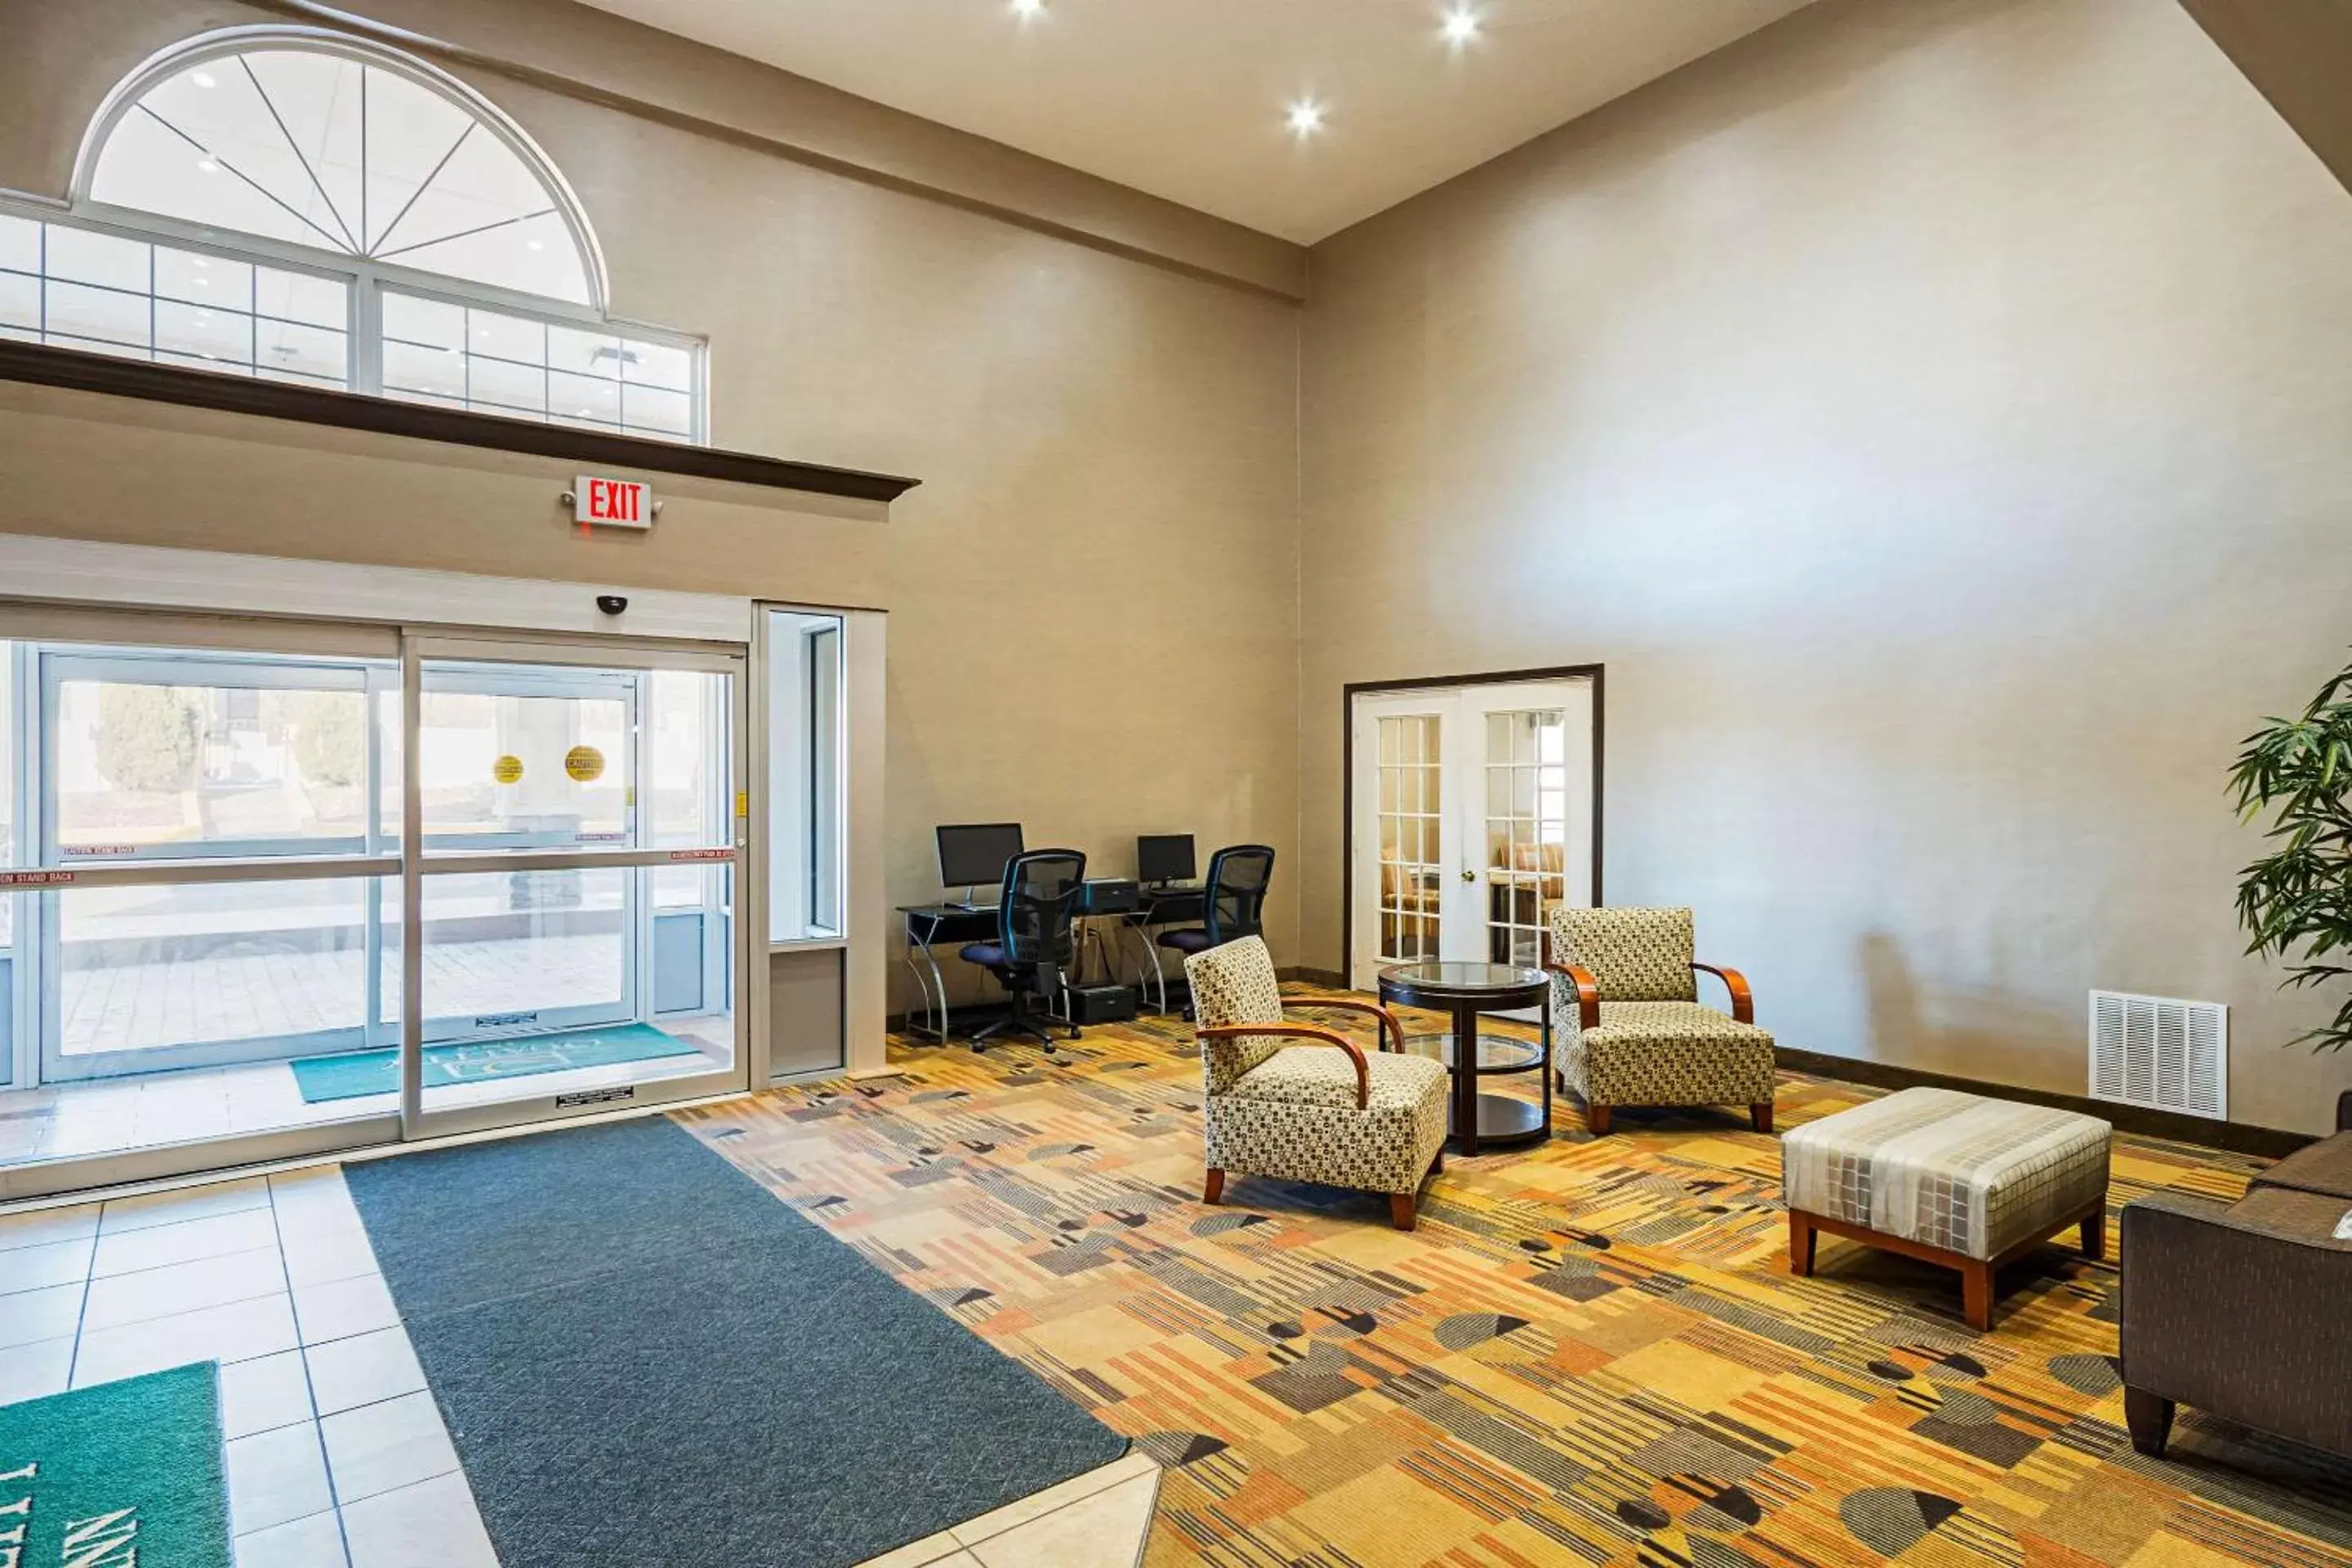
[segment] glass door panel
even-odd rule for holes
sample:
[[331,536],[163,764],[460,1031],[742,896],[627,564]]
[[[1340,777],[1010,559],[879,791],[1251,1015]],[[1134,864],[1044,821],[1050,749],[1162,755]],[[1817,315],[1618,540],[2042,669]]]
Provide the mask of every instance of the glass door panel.
[[43,803],[47,837],[57,862],[360,853],[370,839],[368,668],[356,661],[308,662],[260,658],[192,657],[183,650],[125,650],[108,654],[47,653],[40,660],[46,724]]
[[617,648],[577,649],[578,658],[435,658],[423,638],[416,659],[416,816],[423,847],[412,927],[422,940],[407,971],[419,988],[414,1135],[635,1098],[638,1086],[735,1068],[731,956],[737,675],[730,660],[654,656],[629,665]]
[[483,665],[429,665],[425,669],[420,710],[420,790],[426,851],[559,847],[630,843],[635,814],[635,732],[638,682],[623,673],[561,670],[526,670]]
[[43,1069],[48,1082],[227,1066],[364,1048],[369,994],[367,910],[377,879],[358,878],[181,884],[71,887],[41,894],[46,921],[56,935],[50,984],[55,1032]]

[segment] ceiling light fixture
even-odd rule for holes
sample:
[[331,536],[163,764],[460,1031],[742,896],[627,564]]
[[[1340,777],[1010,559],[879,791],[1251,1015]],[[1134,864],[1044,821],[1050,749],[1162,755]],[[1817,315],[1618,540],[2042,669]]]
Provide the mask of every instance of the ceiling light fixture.
[[196,165],[199,170],[208,174],[216,174],[219,169],[219,165],[209,158],[200,158]]
[[1045,0],[1011,0],[1011,8],[1016,16],[1025,20],[1042,16],[1045,9]]
[[1442,25],[1442,35],[1445,42],[1455,47],[1465,46],[1476,37],[1481,27],[1476,12],[1465,5],[1458,5],[1446,13]]
[[1321,105],[1312,100],[1301,100],[1291,105],[1287,114],[1287,123],[1294,133],[1302,138],[1314,134],[1322,129],[1324,122],[1324,110]]
[[217,86],[216,79],[211,73],[202,70],[196,70],[191,74],[191,79],[197,87],[209,89]]

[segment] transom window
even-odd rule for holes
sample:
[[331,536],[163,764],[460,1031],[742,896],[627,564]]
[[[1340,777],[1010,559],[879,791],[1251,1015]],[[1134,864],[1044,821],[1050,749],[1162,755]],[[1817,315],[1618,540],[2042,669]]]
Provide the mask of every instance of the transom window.
[[93,202],[419,269],[550,299],[595,305],[569,202],[525,157],[530,144],[448,92],[403,73],[337,53],[276,45],[197,58],[162,75],[113,110],[86,189]]
[[606,321],[602,261],[590,226],[561,175],[521,130],[463,84],[407,56],[310,28],[239,28],[192,41],[150,61],[110,95],[84,147],[71,216],[0,205],[0,336],[674,440],[704,439],[700,344],[688,337]]

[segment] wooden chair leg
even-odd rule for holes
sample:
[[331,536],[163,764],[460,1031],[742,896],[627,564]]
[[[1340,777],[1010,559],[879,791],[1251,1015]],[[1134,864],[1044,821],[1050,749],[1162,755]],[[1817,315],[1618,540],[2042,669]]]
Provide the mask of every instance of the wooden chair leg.
[[1444,1146],[1441,1143],[1429,1168],[1429,1173],[1433,1175],[1442,1173],[1444,1168],[1445,1154]]
[[2163,1458],[2176,1408],[2175,1402],[2143,1390],[2126,1385],[2125,1392],[2125,1415],[2133,1445],[2137,1451],[2149,1457]]
[[1224,1170],[1217,1168],[1206,1168],[1203,1202],[1209,1205],[1216,1205],[1221,1201],[1225,1177]]
[[2100,1207],[2084,1218],[2080,1226],[2081,1251],[2085,1257],[2095,1260],[2105,1258],[2105,1208],[2103,1203]]
[[1596,1137],[1608,1135],[1611,1130],[1611,1106],[1587,1102],[1585,1117],[1590,1133]]
[[1808,1277],[1814,1274],[1817,1234],[1811,1216],[1802,1211],[1791,1209],[1788,1211],[1789,1227],[1789,1268],[1792,1274]]
[[1970,1327],[1980,1332],[1990,1331],[1992,1326],[1994,1279],[1991,1264],[1987,1260],[1970,1260],[1961,1268],[1965,1318]]
[[1752,1103],[1749,1108],[1754,1131],[1764,1134],[1772,1133],[1774,1126],[1774,1106],[1772,1101]]
[[1391,1194],[1390,1198],[1392,1226],[1402,1231],[1413,1231],[1416,1222],[1416,1206],[1414,1194]]

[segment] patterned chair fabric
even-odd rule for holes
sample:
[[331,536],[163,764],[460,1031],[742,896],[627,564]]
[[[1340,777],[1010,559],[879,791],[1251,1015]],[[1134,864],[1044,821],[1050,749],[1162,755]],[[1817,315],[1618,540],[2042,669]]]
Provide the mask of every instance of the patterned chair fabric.
[[[1552,911],[1553,958],[1583,968],[1594,977],[1604,1002],[1696,1002],[1694,912],[1691,909],[1586,909],[1556,904]],[[1572,989],[1565,996],[1570,1016],[1575,1016],[1575,998]]]
[[[1202,1039],[1205,1163],[1212,1170],[1252,1173],[1403,1195],[1416,1192],[1447,1136],[1449,1077],[1434,1058],[1381,1050],[1367,1050],[1367,1105],[1356,1106],[1357,1080],[1351,1058],[1334,1047],[1286,1037],[1244,1037]],[[1273,963],[1262,939],[1252,935],[1186,959],[1198,1022],[1206,1026],[1281,1022],[1281,1000]]]
[[1731,1105],[1770,1106],[1776,1086],[1773,1035],[1696,1001],[1692,910],[1685,909],[1588,909],[1556,906],[1551,916],[1552,958],[1584,969],[1593,977],[1600,997],[1598,1026],[1580,1030],[1578,991],[1568,976],[1554,974],[1555,1064],[1563,1084],[1592,1107]]

